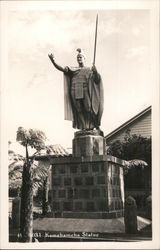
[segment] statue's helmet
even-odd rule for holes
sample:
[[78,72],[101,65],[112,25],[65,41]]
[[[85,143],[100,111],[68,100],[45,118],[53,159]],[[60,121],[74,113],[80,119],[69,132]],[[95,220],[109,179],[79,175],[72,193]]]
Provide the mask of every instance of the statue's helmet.
[[77,57],[80,55],[84,57],[85,60],[86,58],[86,56],[84,52],[81,48],[78,48],[77,51],[78,52]]

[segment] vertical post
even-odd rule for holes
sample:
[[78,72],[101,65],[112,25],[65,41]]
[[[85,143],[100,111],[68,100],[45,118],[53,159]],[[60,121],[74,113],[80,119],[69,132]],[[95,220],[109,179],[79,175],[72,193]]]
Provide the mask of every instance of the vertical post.
[[133,197],[129,196],[129,198],[128,196],[125,202],[124,218],[125,226],[125,232],[128,234],[133,234],[137,233],[137,207],[135,199]]

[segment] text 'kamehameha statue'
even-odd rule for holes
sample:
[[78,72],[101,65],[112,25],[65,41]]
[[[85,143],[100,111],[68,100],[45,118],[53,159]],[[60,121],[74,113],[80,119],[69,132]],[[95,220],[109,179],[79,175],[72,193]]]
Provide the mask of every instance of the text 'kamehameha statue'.
[[97,71],[96,67],[94,66],[91,68],[85,66],[85,60],[86,58],[84,53],[81,49],[77,49],[77,57],[78,67],[62,67],[55,62],[54,54],[50,54],[49,57],[55,68],[63,72],[64,74],[64,82],[65,110],[65,119],[73,121],[73,128],[84,130],[91,130],[95,128],[98,129],[101,123],[101,119],[103,111],[103,89],[102,80],[100,75]]

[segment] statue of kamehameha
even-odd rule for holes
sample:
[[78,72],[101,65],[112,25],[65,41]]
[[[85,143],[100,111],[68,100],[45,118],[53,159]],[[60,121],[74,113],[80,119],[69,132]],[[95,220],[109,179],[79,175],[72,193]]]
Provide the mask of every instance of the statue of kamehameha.
[[65,115],[65,119],[73,121],[73,127],[82,130],[92,130],[95,128],[99,130],[99,127],[101,123],[101,119],[103,111],[103,90],[102,79],[95,66],[96,41],[97,33],[97,24],[98,18],[97,16],[96,25],[95,45],[94,52],[94,57],[93,64],[92,68],[86,67],[85,62],[86,57],[82,49],[77,49],[77,57],[78,67],[70,67],[68,66],[63,68],[55,62],[55,59],[53,54],[48,55],[55,68],[63,72],[64,74],[64,93]]

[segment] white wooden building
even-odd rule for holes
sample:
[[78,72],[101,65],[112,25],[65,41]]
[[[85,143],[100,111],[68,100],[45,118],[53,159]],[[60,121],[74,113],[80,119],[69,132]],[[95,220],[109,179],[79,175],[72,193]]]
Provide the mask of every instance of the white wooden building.
[[149,138],[152,136],[152,131],[151,112],[151,106],[150,106],[144,110],[133,117],[117,128],[107,135],[105,136],[106,140],[106,144],[108,145],[117,140],[123,141],[126,134],[126,131],[130,130],[130,135],[137,134],[135,135],[140,135],[144,137]]

